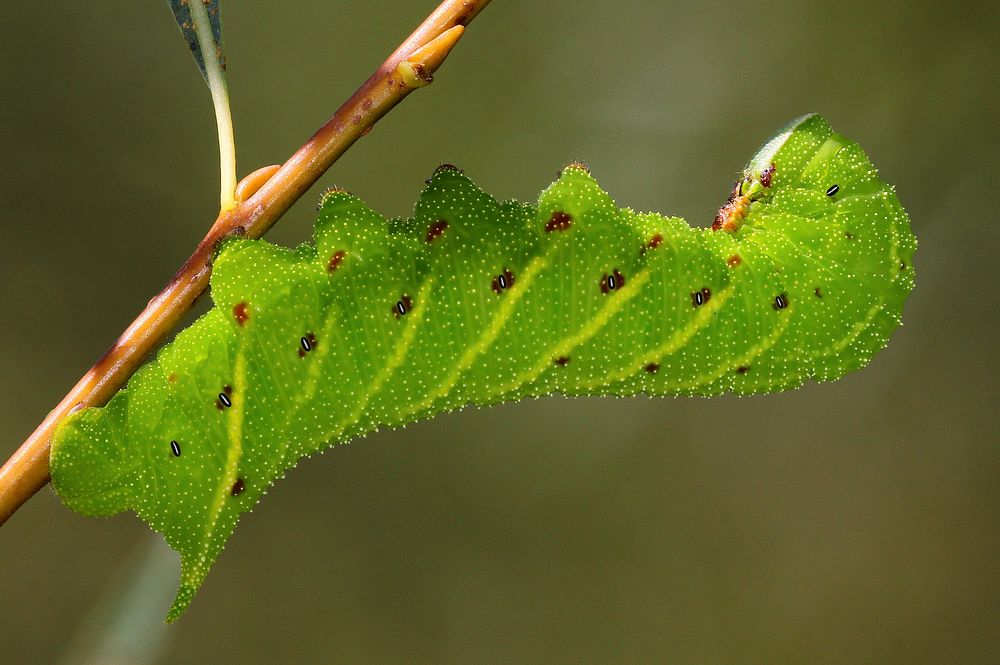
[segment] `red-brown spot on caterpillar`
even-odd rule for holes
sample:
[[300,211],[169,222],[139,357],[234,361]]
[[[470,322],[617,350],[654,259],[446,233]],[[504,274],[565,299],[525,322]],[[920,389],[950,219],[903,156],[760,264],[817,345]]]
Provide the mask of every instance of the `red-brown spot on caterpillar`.
[[711,296],[710,288],[704,287],[699,291],[691,292],[692,305],[697,307],[707,303]]
[[644,368],[646,372],[651,373],[656,373],[660,366],[656,363],[649,363]]
[[612,291],[619,289],[625,284],[625,277],[616,269],[614,269],[611,275],[604,273],[600,281],[600,289],[603,294],[607,294]]
[[775,173],[775,167],[773,163],[761,172],[760,177],[760,181],[763,187],[767,188],[771,187],[774,173]]
[[663,236],[658,233],[653,235],[645,245],[644,244],[640,251],[641,256],[645,254],[647,250],[655,249],[661,245],[663,241]]
[[299,345],[298,354],[300,358],[304,358],[309,352],[316,348],[317,344],[317,338],[313,332],[307,332],[304,336],[300,338]]
[[407,313],[412,310],[412,300],[408,294],[402,294],[399,300],[393,305],[391,310],[397,320],[398,319]]
[[741,265],[742,259],[740,255],[734,254],[728,258],[726,262],[728,266],[732,268]]
[[335,272],[341,265],[347,253],[343,250],[339,250],[334,252],[329,261],[327,267],[327,271],[331,273]]
[[564,231],[570,228],[572,224],[572,217],[567,213],[559,211],[554,211],[544,228],[547,233],[555,231]]
[[509,269],[504,268],[503,272],[492,280],[491,289],[499,295],[504,290],[511,287],[515,281],[515,276]]
[[449,225],[447,221],[443,219],[439,219],[431,224],[428,228],[425,239],[427,243],[431,243],[442,235]]
[[749,366],[740,366],[736,368],[736,372],[740,374],[744,374],[749,370]]
[[554,360],[555,364],[561,367],[566,366],[570,362],[570,358],[565,356],[560,356]]
[[245,490],[245,483],[243,478],[237,478],[232,486],[231,491],[231,496],[235,497],[241,495]]
[[743,180],[736,182],[727,202],[719,210],[712,224],[712,231],[722,230],[732,233],[738,230],[749,212],[750,198],[742,194]]
[[171,373],[167,378],[168,383],[172,384],[176,382],[179,376],[175,373]]
[[234,318],[239,325],[243,326],[249,318],[248,303],[242,300],[233,307],[233,314]]

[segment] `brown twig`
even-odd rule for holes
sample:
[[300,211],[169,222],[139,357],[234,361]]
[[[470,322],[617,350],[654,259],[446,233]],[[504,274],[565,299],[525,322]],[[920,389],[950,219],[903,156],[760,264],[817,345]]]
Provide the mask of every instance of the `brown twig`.
[[50,438],[59,420],[78,408],[103,404],[123,385],[153,348],[169,333],[209,285],[211,253],[221,239],[235,233],[258,238],[359,138],[368,132],[377,121],[414,89],[430,82],[432,74],[438,69],[469,23],[490,0],[445,0],[296,153],[257,190],[231,210],[222,212],[189,259],[108,350],[57,405],[0,470],[0,525],[8,519],[24,502],[48,482]]

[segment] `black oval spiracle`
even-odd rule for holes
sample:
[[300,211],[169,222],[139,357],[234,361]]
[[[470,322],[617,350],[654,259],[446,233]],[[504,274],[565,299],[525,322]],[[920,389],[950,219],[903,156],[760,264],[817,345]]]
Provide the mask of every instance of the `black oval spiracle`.
[[310,331],[300,338],[300,342],[298,350],[298,354],[299,358],[304,358],[309,353],[317,347],[317,339],[314,333]]
[[491,284],[491,288],[493,292],[499,295],[514,284],[514,275],[509,269],[504,268],[503,272],[493,278]]
[[170,440],[170,446],[172,454],[176,457],[180,457],[181,453],[181,449],[179,443],[175,440]]
[[837,194],[840,188],[838,184],[832,184],[826,191],[826,195],[831,197]]
[[773,304],[774,310],[781,310],[787,308],[788,304],[788,298],[785,293],[781,293],[775,297]]
[[413,309],[413,303],[411,297],[405,293],[401,295],[399,300],[392,306],[391,311],[395,318],[399,319]]
[[220,404],[224,407],[231,407],[232,405],[229,395],[224,392],[220,392],[218,396],[218,400]]
[[696,307],[703,305],[711,298],[711,292],[709,288],[705,287],[699,291],[691,292],[692,305]]

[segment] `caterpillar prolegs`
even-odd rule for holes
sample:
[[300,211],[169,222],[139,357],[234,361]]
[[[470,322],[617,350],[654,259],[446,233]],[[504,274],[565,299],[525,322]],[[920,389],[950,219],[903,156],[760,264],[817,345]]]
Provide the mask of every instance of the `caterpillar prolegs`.
[[581,164],[568,165],[534,205],[493,200],[453,166],[441,166],[431,177],[410,219],[385,219],[346,191],[329,191],[322,200],[313,243],[290,250],[260,241],[233,239],[219,252],[212,277],[213,309],[174,339],[103,408],[86,409],[66,419],[54,438],[51,466],[54,487],[66,504],[85,514],[106,515],[132,509],[181,553],[182,574],[170,621],[186,608],[241,514],[252,507],[275,479],[305,455],[385,426],[398,426],[470,403],[484,405],[557,392],[569,395],[680,395],[749,394],[789,389],[811,379],[832,380],[867,363],[899,323],[903,301],[915,282],[911,260],[916,245],[904,209],[857,144],[833,132],[821,117],[813,115],[796,120],[763,147],[743,173],[711,228],[693,228],[681,219],[618,208]]

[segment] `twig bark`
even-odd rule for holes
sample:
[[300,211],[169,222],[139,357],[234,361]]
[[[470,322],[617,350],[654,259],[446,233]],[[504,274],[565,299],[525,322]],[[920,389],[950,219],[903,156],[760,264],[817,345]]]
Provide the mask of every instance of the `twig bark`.
[[258,238],[359,138],[411,91],[429,82],[463,32],[466,25],[488,4],[490,0],[445,0],[296,153],[253,193],[253,187],[241,188],[248,197],[233,208],[222,212],[189,259],[108,350],[57,405],[0,470],[0,524],[4,523],[22,504],[49,481],[50,437],[61,419],[76,409],[104,404],[131,376],[151,350],[169,333],[209,285],[211,253],[221,239],[235,233]]

